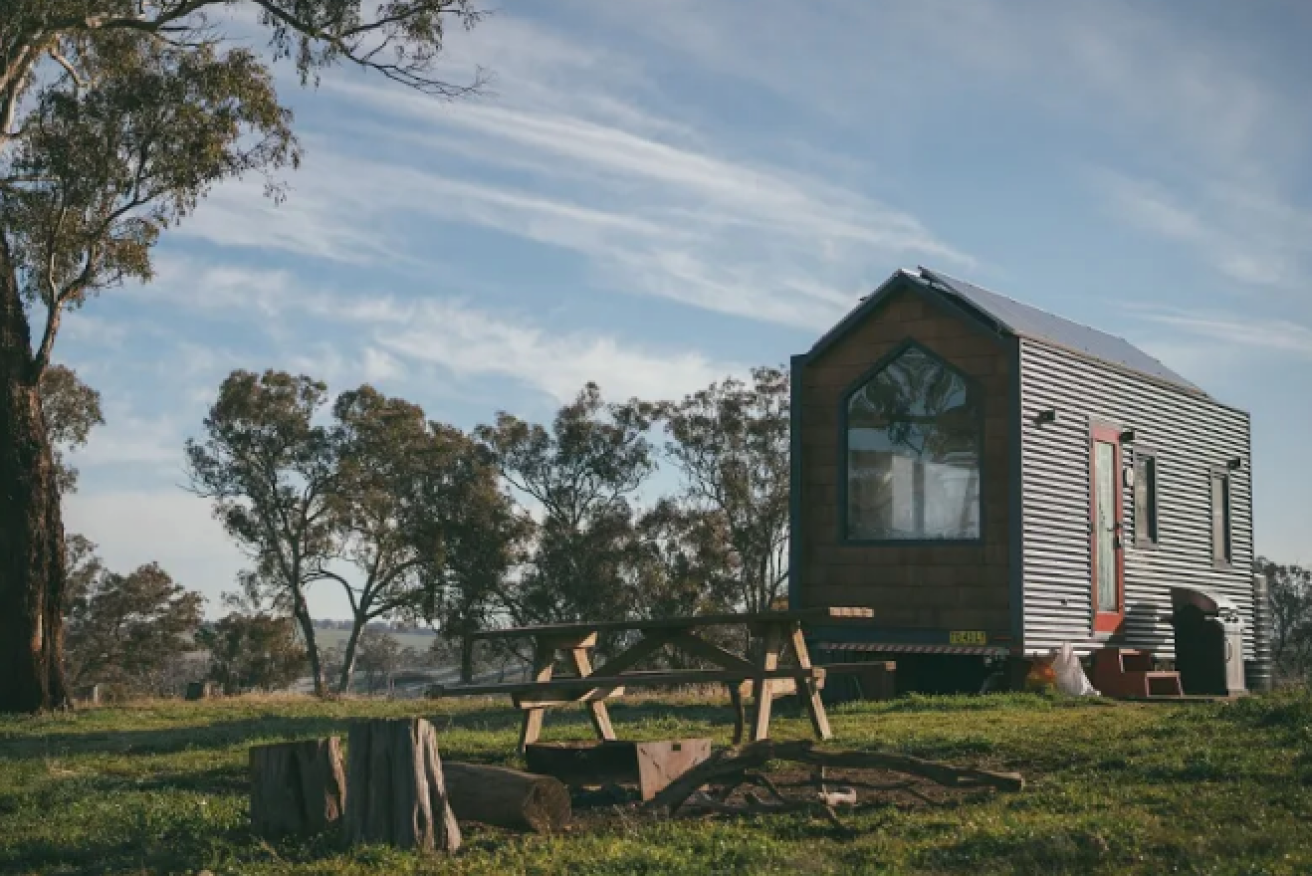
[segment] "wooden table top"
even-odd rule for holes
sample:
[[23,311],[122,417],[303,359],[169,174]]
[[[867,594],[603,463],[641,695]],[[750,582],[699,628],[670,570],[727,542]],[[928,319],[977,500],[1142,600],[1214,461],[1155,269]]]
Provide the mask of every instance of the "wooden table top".
[[857,607],[819,607],[792,610],[751,613],[716,614],[636,620],[563,623],[525,626],[482,631],[471,634],[470,639],[484,639],[586,634],[596,632],[635,630],[662,630],[745,624],[800,622],[867,621],[874,618],[873,609]]

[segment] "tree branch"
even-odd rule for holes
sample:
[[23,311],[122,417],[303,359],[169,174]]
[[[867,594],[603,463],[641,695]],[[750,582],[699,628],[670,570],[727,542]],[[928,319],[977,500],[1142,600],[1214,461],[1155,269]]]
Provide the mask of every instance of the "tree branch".
[[[346,42],[350,38],[372,32],[388,24],[403,21],[411,14],[393,16],[353,28],[340,35],[331,34],[285,11],[269,0],[253,0],[258,6],[284,25],[306,36],[323,42],[340,52],[343,57],[362,68],[374,70],[387,78],[426,94],[453,99],[480,93],[488,82],[487,76],[481,68],[476,70],[473,82],[462,86],[422,75],[423,63],[419,62],[404,66],[397,64],[374,62],[371,57],[377,52],[359,54],[356,47]],[[439,6],[439,13],[454,11],[445,6]],[[465,13],[466,18],[473,13]]]
[[[60,324],[63,301],[54,278],[56,246],[55,242],[67,213],[66,207],[61,207],[59,217],[52,230],[48,256],[46,280],[50,295],[42,339],[31,364],[31,380],[38,381],[49,363],[54,340]],[[94,248],[88,250],[86,262],[80,276],[84,278],[89,277],[93,259]]]
[[14,121],[24,84],[29,76],[37,54],[33,46],[26,46],[19,50],[0,80],[0,90],[3,94],[0,104],[0,147],[22,135],[26,129],[26,125],[15,131],[9,130]]
[[[345,39],[375,31],[392,24],[400,23],[412,15],[412,11],[407,11],[383,18],[345,30],[341,36]],[[463,12],[450,3],[440,3],[438,13],[452,13],[468,22],[476,21],[483,14],[476,12]]]
[[78,93],[88,86],[88,81],[79,73],[68,59],[53,46],[47,50],[48,55],[58,63],[69,75],[73,82]]
[[359,589],[347,581],[342,575],[320,567],[307,574],[306,581],[321,580],[333,580],[341,584],[351,598]]
[[150,34],[184,31],[188,28],[174,27],[171,23],[179,21],[209,5],[218,5],[224,0],[188,0],[170,11],[162,12],[153,19],[147,19],[144,15],[120,16],[101,15],[78,18],[67,18],[58,20],[47,26],[52,31],[69,30],[95,30],[128,29]]

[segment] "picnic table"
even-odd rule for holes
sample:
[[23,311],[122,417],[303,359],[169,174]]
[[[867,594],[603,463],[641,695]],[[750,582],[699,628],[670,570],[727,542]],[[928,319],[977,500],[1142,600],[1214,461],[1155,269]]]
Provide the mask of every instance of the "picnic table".
[[[524,713],[518,748],[520,753],[540,735],[546,708],[574,704],[586,704],[594,731],[601,740],[616,740],[604,700],[622,695],[626,687],[717,683],[728,684],[735,708],[735,745],[742,740],[744,726],[743,689],[749,684],[754,704],[751,739],[757,742],[768,738],[773,700],[777,690],[792,686],[798,691],[817,737],[827,740],[833,736],[819,692],[826,670],[812,665],[803,634],[805,623],[868,622],[873,616],[871,609],[833,607],[751,613],[705,615],[644,620],[564,623],[489,630],[473,634],[469,639],[527,638],[533,642],[533,681],[440,687],[432,692],[439,696],[507,694]],[[713,665],[714,669],[643,671],[633,668],[666,646]],[[708,627],[745,626],[759,645],[750,656],[733,653],[701,635]],[[601,633],[638,631],[638,639],[594,670],[588,653]],[[563,652],[577,674],[557,677],[553,672],[557,655]],[[781,658],[791,652],[795,665],[781,665]]]

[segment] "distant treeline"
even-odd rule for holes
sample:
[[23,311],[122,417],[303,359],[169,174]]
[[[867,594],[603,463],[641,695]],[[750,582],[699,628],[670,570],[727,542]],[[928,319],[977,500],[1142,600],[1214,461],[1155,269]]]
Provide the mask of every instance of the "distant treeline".
[[[364,624],[365,629],[417,635],[437,636],[437,631],[424,625],[399,621],[372,621]],[[316,629],[339,630],[352,630],[355,622],[351,620],[318,619],[313,621],[313,625]]]

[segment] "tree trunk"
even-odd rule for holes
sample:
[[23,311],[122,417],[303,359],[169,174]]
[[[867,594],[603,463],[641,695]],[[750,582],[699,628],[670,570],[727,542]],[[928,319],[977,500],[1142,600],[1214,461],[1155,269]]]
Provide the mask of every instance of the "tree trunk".
[[25,713],[70,705],[62,665],[63,616],[65,585],[64,533],[51,454],[33,367],[29,327],[12,268],[7,262],[0,241],[0,668],[0,712]]
[[552,777],[522,772],[502,767],[455,763],[446,763],[443,771],[452,809],[458,818],[507,828],[545,833],[557,832],[569,823],[571,816],[571,802],[568,790],[562,782]]
[[473,650],[474,642],[468,630],[460,635],[461,652],[460,663],[460,684],[473,684]]
[[318,740],[276,744],[252,747],[249,752],[251,791],[250,814],[253,832],[262,837],[272,839],[289,834],[314,834],[339,824],[345,807],[347,790],[340,740],[336,737]]
[[352,725],[349,737],[349,788],[345,824],[346,835],[351,843],[385,843],[401,848],[416,848],[426,851],[455,852],[461,843],[460,832],[449,802],[434,729],[428,721],[421,719],[395,719],[357,722]]
[[328,692],[316,642],[314,626],[302,593],[299,588],[293,592],[293,614],[300,626],[305,643],[307,658],[310,666],[315,696],[322,697]]
[[338,688],[340,693],[348,693],[352,683],[359,639],[368,619],[357,616],[353,619],[351,630],[343,654],[343,659]]

